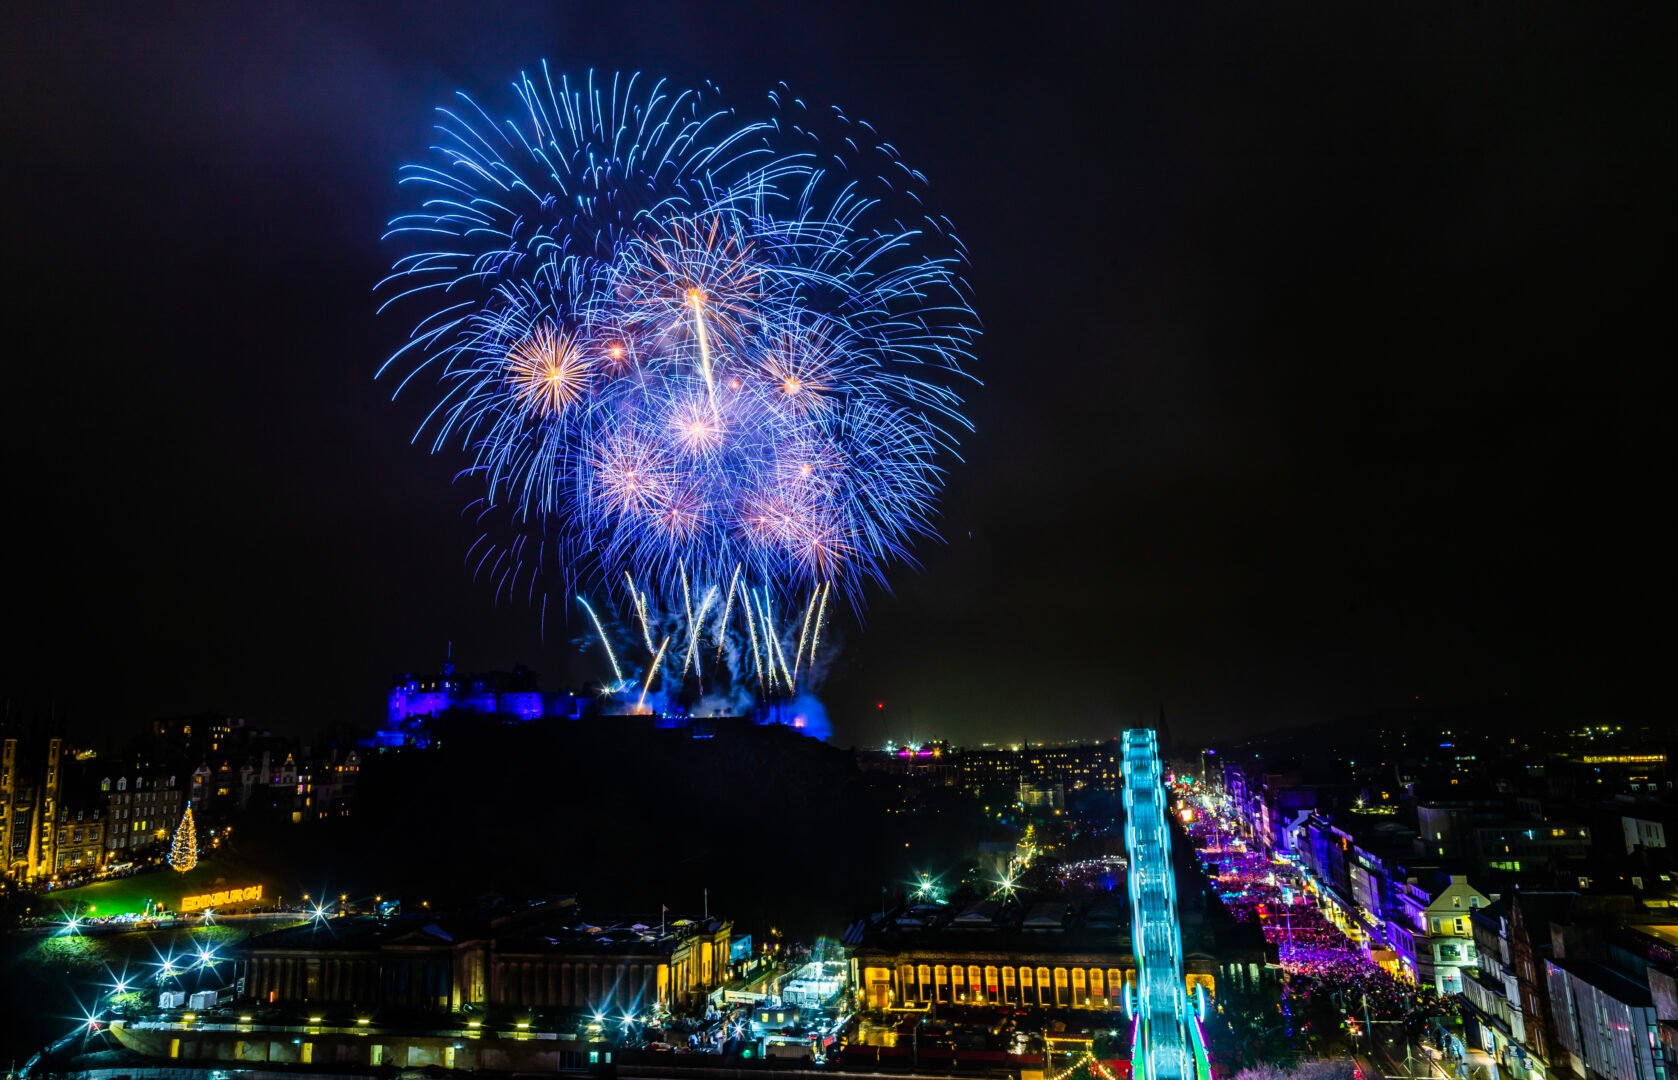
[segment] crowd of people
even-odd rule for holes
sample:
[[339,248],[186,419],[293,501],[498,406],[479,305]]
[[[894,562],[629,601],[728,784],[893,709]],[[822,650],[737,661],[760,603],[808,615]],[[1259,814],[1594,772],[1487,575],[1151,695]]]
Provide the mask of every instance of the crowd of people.
[[1315,901],[1302,875],[1290,864],[1253,849],[1219,819],[1210,800],[1201,801],[1201,811],[1185,824],[1204,872],[1217,884],[1218,894],[1230,916],[1238,922],[1258,921],[1267,942],[1274,945],[1286,978],[1286,996],[1301,1000],[1331,998],[1348,1013],[1379,1021],[1403,1021],[1413,1035],[1425,1032],[1429,1020],[1450,1016],[1459,1008],[1457,1002],[1398,978],[1372,960],[1362,947],[1331,921]]
[[1403,1021],[1410,1034],[1424,1034],[1431,1020],[1455,1015],[1459,1005],[1454,998],[1441,998],[1433,989],[1402,982],[1361,955],[1336,950],[1314,955],[1299,954],[1287,970],[1288,990],[1302,995],[1337,996],[1346,1008],[1376,1021]]

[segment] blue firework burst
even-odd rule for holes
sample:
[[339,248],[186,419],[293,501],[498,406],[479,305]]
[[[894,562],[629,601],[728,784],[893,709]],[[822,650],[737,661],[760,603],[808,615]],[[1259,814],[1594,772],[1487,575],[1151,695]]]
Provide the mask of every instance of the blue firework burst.
[[635,76],[556,78],[545,68],[517,79],[503,115],[463,95],[440,115],[428,158],[399,170],[412,207],[392,220],[386,238],[401,249],[380,288],[383,304],[413,320],[407,341],[379,371],[434,399],[419,434],[433,450],[462,449],[481,537],[469,559],[502,596],[637,578],[670,607],[696,583],[744,582],[789,608],[817,589],[850,597],[911,557],[915,540],[930,535],[944,468],[967,425],[960,408],[978,328],[962,273],[966,254],[948,222],[924,209],[925,180],[865,125],[774,91],[757,119],[724,106],[714,88],[683,90]]

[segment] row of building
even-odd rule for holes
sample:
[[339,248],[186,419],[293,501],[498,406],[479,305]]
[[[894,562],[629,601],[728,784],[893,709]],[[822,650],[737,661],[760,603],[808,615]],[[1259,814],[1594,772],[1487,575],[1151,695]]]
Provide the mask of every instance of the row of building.
[[1570,1074],[1597,1080],[1661,1080],[1678,1056],[1678,861],[1668,839],[1678,821],[1665,747],[1642,738],[1628,746],[1611,728],[1500,739],[1488,754],[1482,740],[1442,731],[1411,748],[1346,746],[1315,763],[1288,749],[1209,753],[1183,771],[1198,771],[1215,789],[1253,847],[1300,866],[1326,913],[1390,973],[1463,1000],[1469,1051],[1480,1051],[1520,1080]]
[[932,786],[953,788],[992,804],[1018,803],[1029,808],[1064,809],[1066,797],[1084,792],[1117,795],[1123,784],[1117,740],[1095,742],[1031,743],[1003,746],[956,747],[944,741],[889,743],[884,748],[859,750],[858,761],[861,768],[919,780]]
[[189,804],[203,830],[215,830],[243,814],[261,813],[298,823],[348,815],[354,797],[363,751],[353,746],[312,750],[296,742],[249,730],[239,721],[212,717],[158,721],[130,753],[107,759],[72,745],[59,730],[22,727],[0,733],[0,884],[37,888],[160,860]]
[[243,721],[213,714],[156,721],[116,757],[101,758],[67,738],[59,721],[10,721],[0,724],[0,885],[34,887],[82,878],[161,858],[189,803],[202,829],[224,826],[239,816],[260,813],[297,824],[348,816],[366,753],[372,750],[430,744],[428,722],[449,712],[489,714],[519,720],[580,715],[582,698],[573,693],[544,693],[530,670],[458,675],[451,658],[432,673],[398,675],[390,689],[384,726],[369,740],[317,747],[249,727]]
[[[1065,897],[1042,899],[1026,907],[993,899],[979,899],[961,906],[913,905],[858,924],[847,933],[846,943],[851,946],[851,980],[857,1008],[925,1011],[943,1005],[1001,1006],[1034,1009],[1070,1009],[1112,1013],[1124,1009],[1127,986],[1134,992],[1136,965],[1129,929],[1130,915],[1123,891],[1080,903]],[[1215,991],[1218,962],[1210,954],[1191,952],[1184,957],[1188,989],[1202,983]]]
[[315,922],[253,938],[240,948],[239,969],[244,1000],[281,1009],[306,1010],[352,1007],[365,1014],[385,1010],[416,1010],[446,1013],[504,1008],[524,1010],[575,1009],[611,1014],[691,1011],[728,977],[733,925],[726,919],[585,916],[570,897],[457,915],[351,916]]
[[[100,757],[65,737],[60,723],[3,722],[0,731],[0,884],[34,887],[75,880],[160,857],[189,803],[202,829],[212,829],[254,812],[298,824],[349,816],[366,756],[387,750],[436,748],[438,723],[465,718],[515,724],[547,719],[580,720],[591,698],[574,691],[543,691],[537,673],[521,665],[506,671],[461,673],[452,660],[452,646],[446,659],[432,671],[401,673],[389,686],[385,721],[371,737],[314,745],[247,726],[242,720],[210,715],[160,720],[115,756]],[[720,724],[781,721],[779,717],[704,719],[685,717],[659,717],[655,726],[686,726],[698,738],[710,737]],[[789,717],[788,726],[803,728],[802,718]]]

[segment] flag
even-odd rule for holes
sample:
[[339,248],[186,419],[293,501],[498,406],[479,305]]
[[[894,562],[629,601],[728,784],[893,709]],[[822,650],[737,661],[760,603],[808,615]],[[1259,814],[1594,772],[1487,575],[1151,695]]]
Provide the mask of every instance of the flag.
[[669,909],[667,905],[661,905],[661,913],[668,913],[670,909]]

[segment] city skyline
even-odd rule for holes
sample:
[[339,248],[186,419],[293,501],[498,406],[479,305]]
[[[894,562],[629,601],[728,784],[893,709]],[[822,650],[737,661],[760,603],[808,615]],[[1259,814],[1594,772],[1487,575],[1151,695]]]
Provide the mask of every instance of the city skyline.
[[6,1078],[265,1075],[968,1080],[1669,1080],[1678,1055],[1678,735],[1666,708],[1664,513],[1666,242],[1675,229],[1669,9],[1120,5],[996,9],[946,0],[712,4],[315,0],[152,7],[99,0],[7,11],[10,372],[0,404],[13,568],[0,608],[0,1054]]
[[784,78],[812,101],[841,103],[914,160],[973,251],[975,304],[985,325],[968,439],[920,564],[833,626],[839,655],[825,694],[838,742],[864,744],[913,729],[973,743],[1013,739],[1023,710],[1084,738],[1165,713],[1183,732],[1226,733],[1431,702],[1520,701],[1540,710],[1629,715],[1652,703],[1658,662],[1636,608],[1661,599],[1653,564],[1656,424],[1647,337],[1660,305],[1645,240],[1668,230],[1670,155],[1659,141],[1658,35],[1593,14],[1574,19],[1463,17],[1446,36],[1395,33],[1401,16],[1363,12],[1208,24],[1189,12],[1117,12],[1011,23],[960,19],[935,6],[693,22],[677,8],[615,14],[516,6],[494,19],[439,4],[406,14],[321,8],[74,20],[22,14],[31,47],[6,74],[16,110],[14,179],[32,194],[18,236],[29,273],[11,291],[27,312],[5,427],[27,575],[14,584],[3,682],[18,714],[59,710],[84,729],[213,710],[281,729],[375,723],[392,674],[432,663],[450,639],[473,670],[529,664],[552,690],[604,677],[580,614],[555,628],[470,579],[451,461],[405,445],[417,418],[371,377],[401,333],[375,319],[371,288],[386,260],[372,227],[397,209],[393,172],[425,140],[428,110],[459,87],[490,96],[542,58],[571,70],[641,70],[755,99]]

